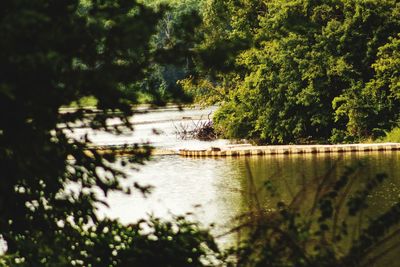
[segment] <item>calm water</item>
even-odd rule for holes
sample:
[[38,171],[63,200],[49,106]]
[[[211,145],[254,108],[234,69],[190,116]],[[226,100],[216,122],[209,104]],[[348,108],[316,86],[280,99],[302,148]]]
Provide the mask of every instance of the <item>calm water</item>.
[[392,152],[387,153],[352,154],[337,156],[329,156],[325,155],[260,157],[205,159],[183,158],[176,156],[169,156],[157,157],[138,171],[129,171],[130,180],[154,186],[152,194],[147,198],[143,198],[139,193],[129,196],[118,194],[111,194],[108,199],[111,208],[100,210],[106,215],[115,218],[119,218],[126,223],[136,221],[150,213],[162,217],[167,217],[171,214],[179,215],[189,212],[195,212],[194,217],[204,224],[216,223],[219,233],[234,225],[232,219],[256,207],[256,197],[264,209],[276,208],[274,203],[263,190],[265,181],[270,180],[279,194],[279,198],[289,202],[300,189],[311,181],[320,181],[330,170],[334,169],[331,175],[338,176],[343,173],[345,167],[361,161],[365,162],[365,166],[355,175],[355,188],[361,186],[368,178],[378,173],[386,172],[390,177],[371,195],[369,200],[371,209],[377,212],[389,207],[399,199],[400,191],[400,153]]
[[[98,212],[107,217],[118,218],[125,223],[134,222],[151,214],[168,219],[173,215],[181,215],[193,212],[193,218],[205,225],[216,224],[215,235],[223,233],[235,225],[234,218],[258,206],[264,209],[275,209],[275,203],[263,189],[265,181],[269,180],[277,190],[280,199],[289,202],[298,191],[305,186],[320,181],[329,171],[333,177],[341,175],[346,167],[361,161],[365,162],[365,166],[355,175],[354,189],[360,188],[368,178],[385,171],[390,178],[369,197],[370,215],[377,215],[400,199],[400,152],[380,153],[357,153],[337,155],[312,155],[233,158],[208,158],[198,159],[175,156],[158,156],[137,171],[126,169],[129,175],[127,183],[138,182],[144,185],[154,185],[153,193],[145,199],[139,192],[130,196],[114,193],[107,197],[110,208],[101,207]],[[154,112],[143,115],[138,115],[131,120],[137,124],[134,133],[117,137],[102,133],[89,132],[92,139],[99,144],[150,142],[154,147],[173,149],[192,147],[208,147],[212,145],[227,144],[227,140],[218,140],[211,143],[191,140],[178,140],[175,134],[176,126],[182,123],[194,123],[188,117],[194,120],[206,118],[215,108],[204,110],[186,110],[182,112],[171,110]],[[230,238],[223,238],[221,242],[231,242]],[[162,134],[154,134],[154,127]]]
[[[265,210],[274,209],[276,203],[265,190],[265,182],[270,181],[281,199],[289,203],[300,189],[320,181],[329,173],[333,177],[337,177],[343,173],[346,167],[361,161],[366,164],[354,176],[354,189],[360,188],[367,179],[378,173],[386,173],[390,177],[368,198],[370,209],[368,216],[375,216],[383,212],[400,199],[400,152],[378,152],[373,153],[355,153],[336,155],[294,155],[230,158],[185,158],[178,156],[158,156],[137,170],[125,169],[129,176],[125,183],[139,182],[143,185],[154,186],[152,194],[145,199],[138,191],[130,196],[112,192],[107,198],[110,207],[99,206],[99,215],[120,219],[123,223],[132,223],[151,215],[168,219],[173,215],[181,215],[192,213],[191,217],[204,225],[215,224],[214,235],[220,235],[236,225],[235,218],[258,207]],[[149,142],[156,148],[175,149],[194,147],[199,148],[228,144],[228,140],[219,140],[212,142],[203,142],[192,140],[178,140],[174,131],[181,125],[187,125],[207,117],[216,108],[212,107],[205,110],[189,109],[182,112],[175,110],[158,111],[136,116],[130,120],[136,124],[134,133],[118,136],[81,129],[70,135],[77,137],[87,132],[96,144],[115,144]],[[233,243],[232,237],[226,236],[218,240],[222,244]],[[388,261],[387,266],[393,266],[392,261],[398,258],[397,254],[386,257]],[[154,128],[160,133],[155,134]]]

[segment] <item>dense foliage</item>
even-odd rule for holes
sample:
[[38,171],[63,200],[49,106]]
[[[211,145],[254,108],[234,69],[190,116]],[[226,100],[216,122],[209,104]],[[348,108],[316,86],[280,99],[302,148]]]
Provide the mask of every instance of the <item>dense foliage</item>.
[[161,50],[168,51],[169,56],[165,57],[165,52],[158,62],[152,62],[149,69],[146,72],[146,77],[134,85],[132,90],[142,92],[142,102],[163,105],[169,102],[180,103],[187,103],[191,100],[189,96],[183,92],[182,88],[178,81],[194,73],[193,53],[192,49],[196,41],[196,27],[200,24],[201,20],[198,14],[199,6],[200,1],[188,0],[176,0],[172,1],[160,0],[149,0],[141,2],[145,5],[156,9],[163,5],[169,5],[162,17],[157,24],[156,31],[152,37],[150,43],[150,50]]
[[[150,49],[150,41],[164,12],[162,7],[157,11],[131,0],[34,1],[12,0],[3,2],[0,14],[0,113],[0,235],[6,243],[7,249],[6,254],[0,257],[0,262],[7,266],[130,266],[135,263],[143,263],[144,258],[153,260],[156,265],[171,266],[201,265],[199,260],[207,248],[205,241],[211,240],[209,236],[198,229],[196,225],[184,222],[180,219],[170,223],[155,221],[125,227],[117,222],[99,219],[95,212],[97,205],[105,205],[100,199],[111,190],[129,193],[132,188],[122,186],[121,181],[126,175],[114,167],[120,164],[139,164],[149,157],[149,148],[138,146],[126,147],[132,155],[117,161],[113,152],[100,155],[92,146],[88,137],[75,138],[70,134],[77,126],[118,133],[133,129],[127,119],[133,112],[130,105],[136,101],[136,93],[129,90],[136,82],[143,80],[150,65],[168,56],[178,58],[177,54],[161,49]],[[59,108],[88,96],[97,100],[97,110],[76,109],[60,113]],[[114,126],[107,125],[107,118],[119,118],[121,124]],[[145,187],[135,184],[136,189],[146,191]],[[156,253],[157,257],[153,259],[151,253]]]
[[390,129],[398,124],[399,108],[399,56],[400,6],[397,0],[376,1],[342,0],[316,1],[312,0],[226,1],[207,1],[206,7],[211,13],[212,18],[205,17],[205,40],[197,49],[219,50],[215,47],[232,47],[241,48],[236,54],[222,53],[220,57],[225,68],[211,76],[207,73],[203,73],[203,79],[194,84],[185,86],[191,88],[200,96],[222,103],[221,107],[215,117],[215,122],[228,138],[247,138],[266,143],[301,143],[315,140],[336,142],[353,141],[382,135],[384,130]]
[[[133,188],[147,194],[148,188],[135,183],[131,188],[123,186],[124,173],[119,166],[142,164],[150,155],[150,147],[136,145],[126,148],[132,156],[117,159],[112,150],[99,154],[87,136],[76,138],[71,134],[77,126],[119,134],[133,129],[127,118],[134,113],[132,107],[144,93],[158,104],[181,96],[180,85],[186,88],[198,98],[206,96],[208,102],[221,101],[222,107],[214,119],[232,137],[249,137],[263,142],[278,143],[320,138],[335,140],[371,136],[396,124],[399,107],[399,23],[400,5],[394,1],[320,1],[302,0],[280,1],[231,1],[213,0],[172,2],[172,9],[157,5],[166,1],[103,0],[11,0],[3,2],[0,12],[0,170],[0,236],[8,248],[0,257],[0,266],[193,266],[216,265],[220,263],[219,252],[212,236],[197,225],[179,216],[168,223],[154,218],[129,225],[96,216],[96,207],[107,204],[101,200],[111,191],[130,193]],[[332,266],[360,259],[359,253],[370,249],[378,240],[374,235],[384,237],[399,220],[399,207],[395,206],[363,230],[344,258],[326,246],[339,240],[338,235],[327,233],[339,226],[337,216],[344,203],[340,194],[351,183],[347,175],[325,184],[318,194],[314,217],[300,217],[299,209],[292,209],[280,204],[276,212],[250,230],[250,237],[239,250],[226,259],[238,266],[317,266]],[[354,216],[364,210],[367,196],[384,179],[382,175],[370,181],[347,202],[349,215]],[[59,108],[83,99],[93,99],[97,109],[80,108],[63,111]],[[192,78],[176,83],[180,79],[196,72],[202,75],[201,81]],[[193,26],[198,24],[197,8],[204,21],[196,33]],[[111,117],[122,122],[114,126],[106,124]],[[310,253],[311,244],[322,245]]]

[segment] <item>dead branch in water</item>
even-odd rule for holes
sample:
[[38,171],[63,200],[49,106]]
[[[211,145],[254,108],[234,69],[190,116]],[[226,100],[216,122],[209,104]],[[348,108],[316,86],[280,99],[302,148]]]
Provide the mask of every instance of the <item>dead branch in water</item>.
[[183,140],[196,139],[204,141],[208,141],[217,139],[218,137],[214,129],[214,126],[211,118],[210,117],[211,113],[209,113],[206,120],[204,120],[202,115],[199,120],[194,120],[190,118],[184,118],[186,119],[190,119],[190,122],[181,122],[178,124],[174,124],[176,137]]

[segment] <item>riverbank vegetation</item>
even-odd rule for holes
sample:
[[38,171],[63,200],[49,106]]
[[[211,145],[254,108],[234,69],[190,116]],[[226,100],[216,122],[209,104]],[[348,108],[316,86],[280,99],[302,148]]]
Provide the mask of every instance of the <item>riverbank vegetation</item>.
[[382,137],[381,141],[386,142],[395,142],[399,143],[400,141],[400,128],[395,128],[389,132],[387,132],[383,138]]
[[188,79],[182,83],[202,101],[218,102],[221,106],[214,118],[215,124],[227,138],[248,138],[260,143],[280,144],[316,142],[357,142],[370,138],[376,139],[399,124],[399,74],[400,6],[396,0],[374,1],[340,0],[322,1],[295,0],[285,1],[216,1],[206,1],[203,28],[204,40],[198,48],[207,51],[211,64],[215,58],[222,64],[221,71],[204,72],[199,79]]
[[[135,183],[128,187],[123,181],[127,176],[118,166],[138,167],[150,158],[150,147],[137,144],[127,147],[131,153],[129,157],[117,158],[112,149],[99,155],[88,137],[74,138],[69,135],[78,121],[84,127],[116,134],[129,132],[133,128],[128,119],[134,112],[131,107],[145,95],[152,104],[161,105],[172,100],[181,103],[189,99],[184,90],[193,98],[204,103],[219,103],[221,107],[213,119],[218,130],[229,138],[247,138],[261,143],[346,142],[378,137],[397,126],[400,106],[399,82],[400,6],[395,0],[374,1],[348,0],[313,1],[309,0],[227,1],[220,0],[188,1],[173,1],[170,7],[163,5],[165,1],[102,0],[42,1],[6,0],[0,11],[0,112],[0,236],[7,248],[0,257],[0,266],[227,266],[362,266],[368,251],[395,236],[400,214],[398,204],[361,227],[344,251],[334,245],[350,232],[340,214],[360,219],[367,207],[368,194],[385,179],[383,174],[365,182],[365,188],[349,194],[353,172],[349,170],[336,180],[325,180],[317,184],[317,194],[311,212],[279,202],[276,211],[268,214],[260,207],[259,215],[247,232],[250,236],[237,247],[222,253],[208,231],[180,216],[168,222],[152,218],[128,225],[98,216],[96,212],[99,205],[107,205],[104,199],[111,192],[148,194],[151,188]],[[86,99],[95,105],[99,112],[79,108]],[[76,102],[77,108],[59,114],[59,108]],[[111,117],[123,123],[112,127],[106,123]],[[274,190],[267,181],[264,188]]]
[[[123,225],[117,221],[100,218],[96,212],[99,205],[108,205],[103,199],[112,191],[128,194],[132,192],[147,194],[150,188],[140,184],[127,185],[123,183],[127,175],[118,169],[119,165],[137,167],[150,158],[150,147],[136,144],[125,148],[131,152],[129,156],[118,159],[112,149],[102,154],[91,148],[91,140],[86,136],[77,139],[71,135],[77,122],[83,127],[119,134],[133,130],[128,118],[133,115],[132,103],[136,103],[138,93],[131,89],[146,78],[148,72],[154,64],[174,60],[179,61],[179,49],[171,45],[172,52],[165,48],[155,49],[150,43],[157,30],[157,24],[163,16],[165,7],[156,10],[133,1],[92,1],[88,0],[62,1],[12,1],[2,2],[0,26],[1,47],[0,52],[0,130],[0,233],[1,245],[0,266],[120,266],[143,265],[153,259],[154,266],[165,264],[172,266],[184,266],[187,261],[199,266],[199,259],[206,251],[214,249],[211,236],[196,225],[179,218],[166,223],[156,219],[129,225]],[[83,99],[93,99],[98,113],[80,107],[59,113],[60,108]],[[120,120],[121,124],[111,126],[106,123],[111,118]],[[185,20],[189,26],[191,20]]]

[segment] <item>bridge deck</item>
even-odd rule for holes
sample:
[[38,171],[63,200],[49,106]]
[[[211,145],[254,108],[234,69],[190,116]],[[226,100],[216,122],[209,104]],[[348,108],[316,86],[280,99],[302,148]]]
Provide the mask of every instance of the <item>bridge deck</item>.
[[395,151],[400,150],[400,143],[379,143],[375,144],[347,144],[325,145],[279,145],[263,146],[241,145],[236,145],[221,147],[212,147],[206,150],[193,150],[183,149],[179,151],[179,155],[186,157],[230,157],[239,156],[262,155],[279,155],[302,154],[334,153],[368,152],[377,151]]

